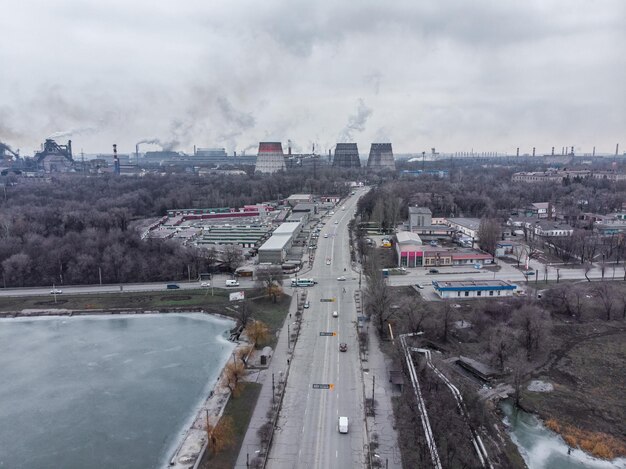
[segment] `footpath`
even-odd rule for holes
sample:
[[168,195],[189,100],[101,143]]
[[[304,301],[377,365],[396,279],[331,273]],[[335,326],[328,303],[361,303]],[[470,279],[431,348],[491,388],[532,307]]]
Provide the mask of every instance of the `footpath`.
[[401,469],[402,465],[391,399],[395,395],[399,395],[399,391],[394,390],[389,378],[392,364],[391,360],[386,357],[380,348],[381,344],[374,327],[368,327],[368,351],[362,363],[364,392],[366,399],[371,399],[373,393],[375,404],[375,414],[366,418],[370,444],[373,448],[377,444],[377,448],[373,451],[372,462],[374,467]]
[[288,347],[289,328],[294,323],[297,309],[297,296],[293,295],[288,315],[278,335],[278,340],[268,367],[248,375],[247,381],[256,382],[262,385],[260,393],[239,453],[235,468],[247,468],[255,458],[260,456],[261,440],[258,434],[259,429],[269,421],[267,415],[272,409],[273,388],[272,383],[273,378],[276,387],[288,370],[288,361],[291,353]]

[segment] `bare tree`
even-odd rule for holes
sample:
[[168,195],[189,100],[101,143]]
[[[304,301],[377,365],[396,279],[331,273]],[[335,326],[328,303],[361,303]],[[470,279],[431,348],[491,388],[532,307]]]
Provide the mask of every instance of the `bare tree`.
[[266,324],[260,321],[255,320],[249,322],[245,329],[245,332],[250,341],[255,345],[261,345],[266,342],[269,337],[269,330]]
[[453,311],[451,306],[449,302],[444,302],[442,310],[440,313],[441,329],[441,339],[444,343],[448,341]]
[[223,248],[222,254],[222,260],[226,268],[233,274],[239,266],[243,265],[244,259],[241,247],[237,245],[228,245]]
[[275,302],[277,301],[277,297],[283,292],[281,286],[283,285],[284,274],[281,266],[275,265],[269,265],[265,266],[259,266],[255,271],[256,282],[261,288],[265,289],[269,297]]
[[253,314],[252,309],[248,305],[248,301],[244,300],[240,304],[235,306],[235,312],[236,310],[235,316],[237,320],[239,326],[246,327]]
[[245,365],[241,362],[233,361],[229,361],[226,366],[224,370],[223,381],[223,386],[229,389],[234,398],[240,395],[242,383],[242,379],[245,374]]
[[605,320],[609,321],[612,319],[611,316],[612,311],[615,305],[614,300],[614,296],[612,288],[606,283],[602,282],[594,289],[594,293],[597,295],[601,302],[606,316]]
[[517,338],[513,330],[509,325],[502,324],[493,329],[491,335],[491,339],[489,345],[494,358],[499,368],[501,373],[504,373],[505,369],[510,357],[514,355],[518,349]]
[[521,330],[521,341],[523,346],[526,351],[526,359],[530,362],[534,357],[535,353],[539,351],[547,332],[549,332],[550,326],[545,313],[540,307],[527,304],[515,312],[515,320]]
[[501,228],[500,223],[498,220],[491,218],[483,218],[480,222],[478,233],[479,242],[479,247],[490,254],[495,255],[496,246],[501,237]]
[[212,425],[207,421],[205,427],[207,435],[208,448],[213,454],[217,454],[226,448],[231,446],[235,443],[234,434],[234,425],[231,417],[223,416],[216,425]]

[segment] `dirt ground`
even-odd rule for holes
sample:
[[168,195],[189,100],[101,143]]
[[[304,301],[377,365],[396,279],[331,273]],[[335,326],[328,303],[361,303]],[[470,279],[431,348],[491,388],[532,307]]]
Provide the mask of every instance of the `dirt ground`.
[[522,392],[522,404],[526,409],[539,414],[545,420],[554,419],[560,423],[588,431],[605,433],[623,440],[626,436],[626,400],[623,395],[626,388],[626,326],[623,322],[611,323],[594,322],[583,324],[561,324],[556,326],[553,332],[555,336],[564,338],[562,344],[553,351],[547,364],[532,373],[534,378],[550,382],[554,385],[554,392],[540,393],[526,391]]

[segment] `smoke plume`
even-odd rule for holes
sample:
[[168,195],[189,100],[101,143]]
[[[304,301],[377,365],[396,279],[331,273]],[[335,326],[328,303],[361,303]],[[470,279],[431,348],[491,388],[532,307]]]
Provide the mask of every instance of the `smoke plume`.
[[163,151],[171,151],[178,147],[179,143],[177,140],[175,140],[164,142],[157,138],[151,138],[149,139],[143,139],[137,142],[136,145],[143,144],[152,144],[160,146]]
[[96,129],[92,127],[83,127],[64,131],[57,131],[52,134],[47,138],[54,139],[69,137],[75,135],[86,134],[90,134],[96,132]]
[[1,141],[0,142],[0,156],[4,155],[6,151],[16,157],[19,157],[18,153],[12,150],[11,146]]
[[338,141],[342,143],[348,143],[353,141],[353,132],[363,132],[365,129],[366,122],[373,112],[373,110],[365,105],[363,99],[359,99],[356,113],[348,117],[348,122],[345,127],[340,133]]

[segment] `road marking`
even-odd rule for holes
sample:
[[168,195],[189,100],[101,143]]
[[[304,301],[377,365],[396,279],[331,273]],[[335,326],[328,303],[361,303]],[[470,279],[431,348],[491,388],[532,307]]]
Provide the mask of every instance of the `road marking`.
[[338,458],[338,450],[336,450],[336,458]]

